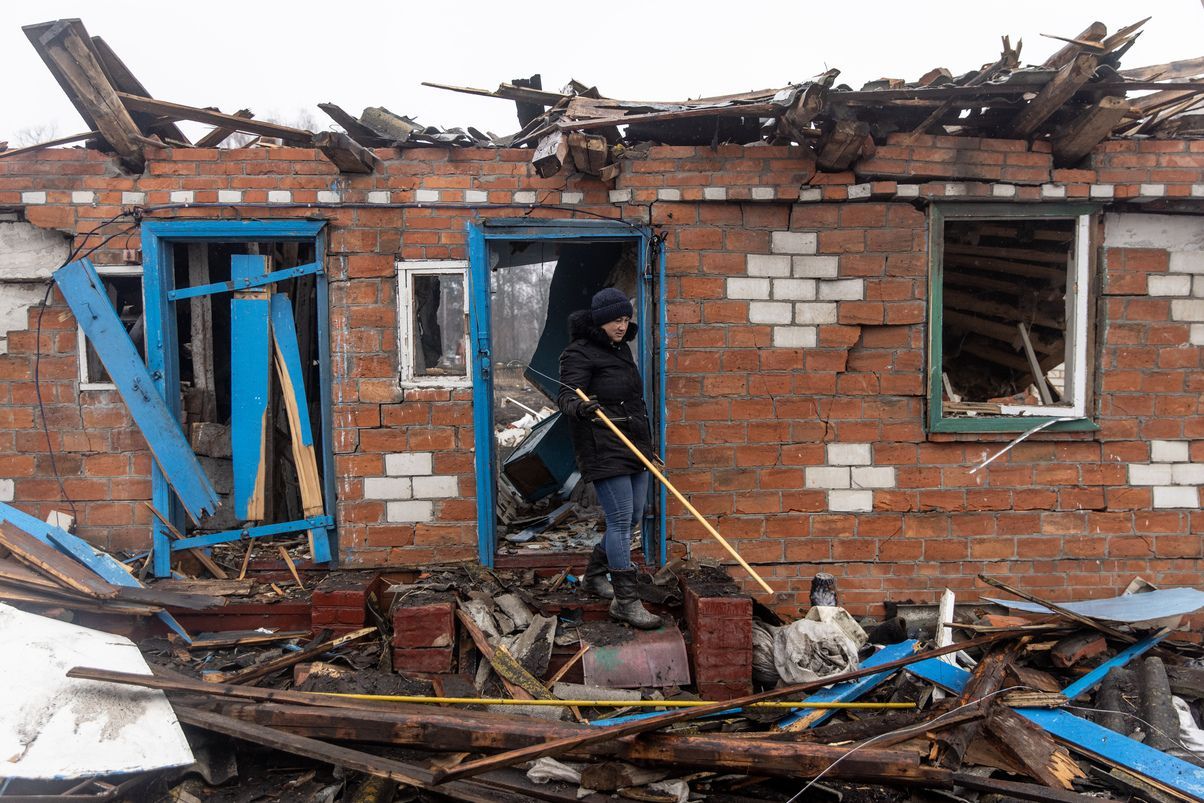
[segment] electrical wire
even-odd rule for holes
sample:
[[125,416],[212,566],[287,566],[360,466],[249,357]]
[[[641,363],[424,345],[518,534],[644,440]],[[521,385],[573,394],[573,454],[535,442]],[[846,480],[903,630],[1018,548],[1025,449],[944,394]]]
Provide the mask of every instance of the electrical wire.
[[1197,752],[1180,740],[1179,734],[1174,735],[1168,734],[1144,719],[1130,712],[1111,709],[1091,708],[1080,706],[1066,705],[1061,708],[1092,713],[1111,713],[1118,714],[1135,720],[1151,730],[1177,745],[1191,755],[1199,755]]

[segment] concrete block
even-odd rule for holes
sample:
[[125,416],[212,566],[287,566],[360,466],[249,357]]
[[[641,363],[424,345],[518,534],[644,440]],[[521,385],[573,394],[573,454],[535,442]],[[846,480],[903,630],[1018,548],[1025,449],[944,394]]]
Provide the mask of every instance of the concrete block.
[[1204,299],[1175,299],[1171,301],[1171,318],[1176,321],[1195,322],[1204,322]]
[[1193,277],[1188,274],[1152,274],[1147,277],[1148,294],[1152,296],[1187,296],[1191,295]]
[[179,191],[172,191],[169,196],[170,202],[174,204],[188,204],[194,202],[194,192],[190,190],[181,190]]
[[1157,509],[1174,508],[1200,508],[1198,486],[1170,486],[1168,487],[1153,487],[1153,507]]
[[1143,464],[1130,464],[1128,468],[1129,472],[1128,484],[1138,486],[1147,486],[1170,485],[1172,481],[1171,465],[1161,464],[1157,465]]
[[816,254],[818,243],[817,234],[813,232],[801,232],[779,231],[771,233],[771,252],[781,254]]
[[789,303],[754,301],[749,304],[749,318],[751,323],[766,324],[788,324],[792,322],[793,316],[793,305]]
[[411,478],[406,477],[375,477],[364,479],[364,498],[382,500],[409,500],[412,496]]
[[385,455],[385,462],[386,474],[390,476],[406,476],[429,475],[433,473],[432,460],[432,452],[411,452],[409,453],[394,453]]
[[807,300],[815,300],[817,291],[815,279],[786,279],[773,279],[773,299],[778,300],[792,301]]
[[217,198],[218,202],[223,203],[241,203],[242,199],[242,192],[239,190],[219,190]]
[[851,475],[852,487],[856,489],[889,488],[896,488],[896,471],[894,467],[866,466],[858,466],[851,469]]
[[376,204],[387,204],[391,202],[391,195],[390,191],[379,190],[368,192],[366,198],[367,203]]
[[831,512],[868,512],[873,510],[873,492],[868,490],[833,490],[828,493],[828,507]]
[[[1105,247],[1156,248],[1172,251],[1197,252],[1204,251],[1204,234],[1196,217],[1159,214],[1135,213],[1125,213],[1105,214]],[[1172,265],[1175,256],[1172,252]]]
[[705,187],[703,190],[703,196],[705,200],[722,201],[727,199],[727,188],[723,187]]
[[444,498],[458,496],[458,479],[454,476],[444,475],[442,476],[434,476],[416,477],[412,479],[413,494],[415,498],[423,499]]
[[813,489],[847,489],[851,487],[850,467],[842,466],[811,466],[805,468],[805,487]]
[[428,522],[433,519],[433,502],[426,500],[416,501],[391,501],[386,504],[386,520],[391,523],[413,523]]
[[871,444],[866,443],[828,443],[826,447],[827,463],[831,465],[846,466],[867,466],[872,464]]
[[1171,251],[1169,259],[1169,272],[1174,273],[1204,274],[1204,251],[1193,251],[1184,250],[1180,251]]
[[727,279],[727,297],[733,299],[770,299],[770,280],[762,278],[745,278],[733,277]]
[[823,281],[819,283],[819,299],[824,300],[860,300],[865,297],[864,279],[843,279],[832,281]]
[[72,204],[93,204],[95,201],[95,193],[91,191],[73,191],[71,196]]
[[791,273],[791,257],[786,255],[766,255],[748,254],[746,261],[746,269],[749,276],[756,277],[789,277]]
[[465,201],[469,203],[487,203],[488,199],[488,192],[481,190],[465,190]]
[[428,190],[420,189],[415,191],[415,201],[421,203],[429,203],[438,202],[440,199],[440,192],[437,190]]
[[1172,465],[1172,482],[1176,485],[1204,485],[1204,463],[1184,463]]
[[817,345],[817,331],[816,327],[800,326],[776,326],[773,331],[773,344],[775,348],[810,348]]
[[657,201],[676,202],[681,200],[681,193],[680,189],[674,188],[663,188],[657,190]]
[[146,192],[122,191],[121,200],[122,205],[140,205],[145,204]]
[[837,323],[837,304],[833,302],[803,302],[795,305],[795,322],[799,324],[809,324],[813,325]]
[[1155,440],[1151,442],[1151,463],[1185,463],[1190,461],[1190,445],[1188,441]]
[[798,278],[835,278],[838,274],[839,258],[835,256],[794,256],[792,260],[793,275]]

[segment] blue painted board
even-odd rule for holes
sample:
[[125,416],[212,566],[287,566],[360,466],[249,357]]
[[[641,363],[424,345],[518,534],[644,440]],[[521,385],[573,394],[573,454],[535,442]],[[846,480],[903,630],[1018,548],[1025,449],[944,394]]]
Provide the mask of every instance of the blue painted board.
[[494,503],[495,489],[495,454],[496,444],[493,429],[493,385],[491,355],[491,307],[490,274],[485,236],[481,224],[470,221],[466,224],[470,259],[469,284],[470,345],[472,349],[473,383],[475,487],[477,503],[478,556],[483,566],[492,568],[495,560],[496,516]]
[[113,307],[91,262],[84,260],[68,264],[54,273],[54,278],[85,334],[100,358],[150,448],[156,464],[194,522],[214,512],[219,504],[216,492],[192,450],[176,418],[169,409]]
[[[252,290],[236,292],[231,300],[231,430],[235,516],[242,521],[258,521],[264,519],[266,484],[266,458],[265,454],[271,362],[269,303],[265,290]],[[231,258],[231,276],[235,280],[267,274],[267,257],[252,255],[236,255]]]
[[1131,660],[1152,648],[1170,633],[1170,629],[1164,629],[1134,644],[1107,661],[1103,663],[1064,689],[1063,693],[1069,700],[1073,700],[1089,690],[1102,681],[1112,668],[1125,665]]
[[[1155,780],[1195,799],[1204,799],[1204,770],[1189,763],[1062,710],[1018,708],[1016,712],[1033,722],[1067,745],[1081,752],[1101,757],[1111,763]],[[932,658],[910,665],[907,669],[916,675],[956,693],[960,692],[970,677],[970,672]]]
[[[835,684],[806,697],[806,702],[849,702],[854,701],[878,686],[890,677],[897,670],[890,670],[837,684]],[[918,640],[908,640],[894,645],[886,645],[861,663],[861,669],[869,668],[907,657],[918,650],[919,644]],[[801,709],[790,713],[776,723],[776,728],[786,730],[792,725],[806,719],[810,720],[805,727],[809,729],[818,726],[835,714],[836,710]]]
[[[128,587],[143,587],[141,583],[134,577],[112,556],[96,549],[82,539],[56,526],[42,520],[0,501],[0,523],[6,522],[44,543],[70,556],[113,585]],[[191,644],[191,637],[171,614],[166,611],[160,611],[157,616]]]
[[202,285],[192,286],[171,291],[167,295],[171,302],[195,297],[258,287],[289,279],[319,272],[323,269],[318,263],[308,263],[304,265],[272,272],[264,275]]
[[201,548],[246,539],[295,533],[317,528],[331,528],[334,522],[331,516],[326,515],[287,522],[258,526],[188,537],[172,542],[171,548],[176,551],[192,548]]

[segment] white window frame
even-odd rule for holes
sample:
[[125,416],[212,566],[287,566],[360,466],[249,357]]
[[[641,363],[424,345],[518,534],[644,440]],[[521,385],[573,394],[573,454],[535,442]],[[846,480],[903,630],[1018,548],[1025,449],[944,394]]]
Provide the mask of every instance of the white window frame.
[[[116,384],[109,382],[93,381],[89,375],[87,353],[87,340],[82,328],[77,325],[77,353],[79,384],[79,390],[84,391],[93,390],[116,390]],[[135,276],[141,281],[143,277],[143,271],[141,265],[95,265],[96,272],[103,280],[107,277],[124,277]],[[145,312],[145,287],[143,283],[143,300]]]
[[[397,303],[399,327],[399,379],[402,387],[466,388],[472,385],[472,366],[468,326],[469,294],[469,262],[465,260],[433,260],[407,261],[397,260],[396,264],[397,272]],[[464,294],[465,334],[464,338],[465,372],[462,376],[441,375],[437,376],[418,376],[414,374],[415,358],[415,338],[412,309],[413,276],[434,274],[455,275],[461,276]]]

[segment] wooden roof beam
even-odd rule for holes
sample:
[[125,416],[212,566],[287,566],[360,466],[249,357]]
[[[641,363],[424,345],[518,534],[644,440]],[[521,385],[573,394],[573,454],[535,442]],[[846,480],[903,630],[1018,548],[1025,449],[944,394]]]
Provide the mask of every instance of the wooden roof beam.
[[1055,134],[1052,145],[1054,159],[1060,164],[1070,165],[1076,163],[1086,156],[1093,148],[1109,136],[1117,125],[1122,121],[1131,108],[1126,98],[1110,96],[1103,98],[1092,107],[1080,115],[1067,126]]
[[1093,75],[1099,63],[1099,57],[1090,53],[1080,53],[1060,69],[1058,73],[1016,117],[1012,129],[1017,137],[1030,138],[1044,122],[1062,107]]

